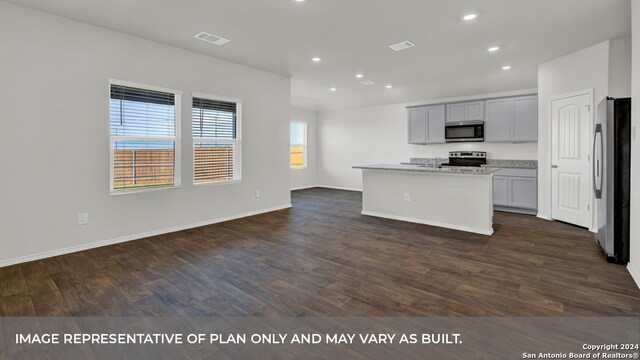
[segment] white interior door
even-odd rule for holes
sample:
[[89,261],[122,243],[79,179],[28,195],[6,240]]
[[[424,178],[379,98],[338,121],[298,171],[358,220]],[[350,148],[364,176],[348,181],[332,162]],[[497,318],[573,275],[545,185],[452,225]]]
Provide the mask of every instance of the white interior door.
[[591,121],[591,94],[584,94],[553,100],[551,104],[552,120],[552,218],[585,227],[590,227],[591,221],[590,153]]

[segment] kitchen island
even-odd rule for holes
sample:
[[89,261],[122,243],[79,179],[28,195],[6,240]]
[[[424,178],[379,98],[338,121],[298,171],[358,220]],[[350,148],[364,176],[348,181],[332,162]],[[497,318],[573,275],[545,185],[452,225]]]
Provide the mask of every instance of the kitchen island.
[[488,235],[493,233],[492,223],[493,213],[493,173],[499,170],[491,167],[445,167],[441,168],[412,165],[382,164],[378,165],[352,166],[363,171],[363,195],[362,214],[367,215],[436,226]]

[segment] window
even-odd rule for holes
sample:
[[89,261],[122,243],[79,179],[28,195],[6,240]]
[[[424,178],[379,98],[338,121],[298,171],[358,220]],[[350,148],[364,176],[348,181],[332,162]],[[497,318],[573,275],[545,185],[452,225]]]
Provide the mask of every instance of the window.
[[179,113],[180,93],[174,91],[147,87],[128,83],[111,81],[110,86],[110,189],[112,193],[120,193],[159,188],[175,187],[179,186],[179,128]]
[[240,144],[239,127],[240,101],[234,100],[217,100],[207,96],[194,94],[193,98],[192,117],[193,140],[194,146],[194,185],[221,183],[240,180]]
[[291,122],[290,127],[290,167],[293,169],[302,169],[307,167],[307,161],[307,124],[303,122]]

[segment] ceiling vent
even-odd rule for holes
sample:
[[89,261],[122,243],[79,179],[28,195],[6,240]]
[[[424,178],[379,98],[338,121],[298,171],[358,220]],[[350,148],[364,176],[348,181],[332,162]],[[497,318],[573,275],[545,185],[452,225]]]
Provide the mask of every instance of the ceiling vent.
[[360,84],[366,85],[368,86],[373,85],[376,83],[370,80],[366,80],[359,83],[362,83]]
[[230,40],[221,37],[205,32],[201,32],[194,36],[197,39],[212,43],[216,45],[223,45],[230,41]]
[[399,51],[407,49],[415,46],[416,45],[409,41],[405,41],[398,43],[388,46],[392,49],[396,51]]

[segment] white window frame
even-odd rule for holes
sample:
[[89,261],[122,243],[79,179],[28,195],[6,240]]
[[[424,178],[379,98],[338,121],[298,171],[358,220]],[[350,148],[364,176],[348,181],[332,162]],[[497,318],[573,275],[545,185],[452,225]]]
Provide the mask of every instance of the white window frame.
[[[174,107],[175,115],[175,137],[129,136],[112,136],[110,126],[108,126],[108,131],[110,147],[110,195],[119,195],[157,191],[180,188],[181,184],[181,124],[181,103],[182,91],[150,85],[121,80],[115,79],[109,79],[107,100],[108,100],[107,106],[109,114],[109,124],[110,124],[110,103],[111,99],[110,94],[112,85],[129,87],[174,94],[175,98],[175,103]],[[173,186],[162,186],[125,190],[114,190],[114,143],[119,140],[165,141],[173,141],[175,145],[174,148],[174,182]]]
[[[241,165],[242,153],[242,130],[242,99],[196,92],[193,92],[191,102],[191,117],[193,112],[193,98],[199,98],[216,101],[233,102],[236,104],[236,139],[220,138],[199,138],[193,137],[193,119],[191,118],[190,125],[192,140],[192,170],[191,168],[192,184],[194,187],[227,185],[240,183],[242,180],[242,169]],[[195,151],[197,142],[213,143],[220,142],[233,142],[235,146],[234,159],[233,158],[234,175],[232,180],[220,181],[214,181],[199,183],[195,183]]]
[[[304,131],[303,154],[303,167],[291,167],[291,160],[289,160],[290,168],[292,170],[303,170],[307,169],[308,163],[308,123],[304,121],[296,120],[291,120],[289,129],[291,132],[291,124],[304,124]],[[292,144],[289,144],[289,149],[291,149]],[[289,150],[289,156],[291,156],[291,150]]]

